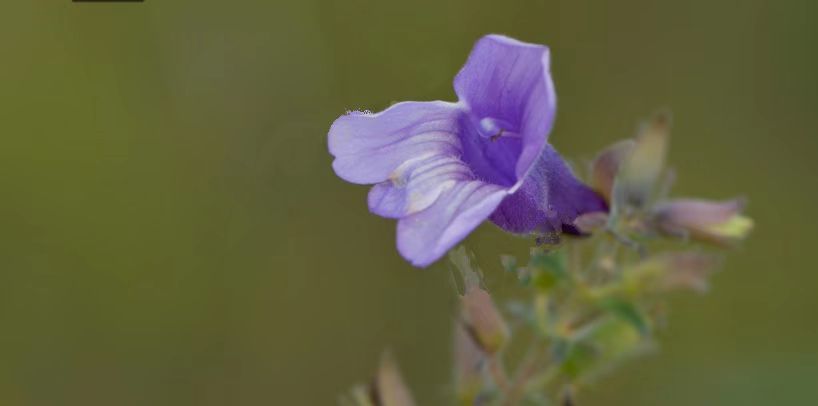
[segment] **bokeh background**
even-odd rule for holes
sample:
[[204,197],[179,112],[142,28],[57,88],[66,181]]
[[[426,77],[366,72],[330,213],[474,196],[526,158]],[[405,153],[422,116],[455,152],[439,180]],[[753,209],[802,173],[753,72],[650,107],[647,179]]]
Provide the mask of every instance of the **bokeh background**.
[[[492,31],[551,46],[559,104],[558,121],[550,140],[579,166],[605,145],[632,134],[639,120],[664,107],[676,116],[671,160],[679,175],[675,193],[720,198],[748,195],[757,231],[727,262],[709,294],[674,296],[662,351],[623,368],[582,394],[581,405],[818,405],[818,272],[816,203],[818,76],[818,3],[813,0],[561,1],[268,1],[147,0],[142,4],[73,4],[67,0],[33,1],[10,0],[0,7],[0,405],[331,405],[351,384],[368,380],[384,347],[393,349],[422,406],[444,404],[447,398],[449,339],[455,293],[446,264],[419,271],[401,260],[394,247],[394,222],[367,214],[364,187],[347,184],[333,176],[325,136],[331,121],[349,108],[381,109],[398,100],[454,100],[451,81],[477,38]],[[485,224],[469,238],[492,287],[500,296],[514,285],[499,269],[498,253],[524,254],[530,243]]]

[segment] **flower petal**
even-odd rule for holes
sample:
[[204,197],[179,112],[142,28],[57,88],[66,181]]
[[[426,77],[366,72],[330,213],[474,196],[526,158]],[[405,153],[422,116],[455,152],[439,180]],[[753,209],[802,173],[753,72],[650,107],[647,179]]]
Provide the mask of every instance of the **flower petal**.
[[375,185],[370,191],[368,198],[369,207],[371,212],[384,217],[399,218],[423,210],[432,204],[442,192],[450,188],[458,181],[473,179],[471,171],[459,158],[437,154],[429,154],[416,158],[410,159],[394,170],[387,181]]
[[520,233],[559,231],[578,233],[572,222],[579,216],[586,213],[607,211],[607,207],[602,197],[576,179],[571,170],[554,148],[548,144],[523,184],[516,192],[505,199],[491,217],[492,222],[509,232]]
[[400,219],[398,223],[397,242],[399,252],[415,266],[426,266],[437,260],[481,223],[491,215],[507,194],[506,189],[500,186],[472,180],[458,182],[441,194],[433,204],[424,210]]
[[455,156],[460,155],[460,144],[457,136],[458,118],[462,111],[456,103],[438,102],[405,102],[396,104],[377,114],[355,112],[339,117],[331,126],[328,137],[329,151],[335,157],[333,168],[338,176],[352,183],[373,184],[386,181],[395,169],[410,159],[422,155],[433,154]]
[[484,124],[502,123],[503,130],[517,134],[521,141],[514,171],[518,187],[541,153],[553,124],[556,107],[556,98],[550,72],[549,50],[546,46],[524,43],[501,35],[488,35],[477,42],[465,65],[455,78],[454,86],[459,99],[469,108],[477,126],[485,128]]

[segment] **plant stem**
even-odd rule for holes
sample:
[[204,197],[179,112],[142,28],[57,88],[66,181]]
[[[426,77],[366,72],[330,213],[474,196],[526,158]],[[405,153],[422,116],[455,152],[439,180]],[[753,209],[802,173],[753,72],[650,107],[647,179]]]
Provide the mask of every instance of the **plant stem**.
[[509,384],[507,375],[500,359],[499,354],[495,354],[487,358],[488,364],[488,369],[495,383],[504,395],[509,392]]
[[545,345],[535,345],[532,350],[519,366],[515,375],[514,380],[506,393],[504,400],[501,404],[503,406],[512,406],[518,404],[525,394],[525,390],[528,382],[536,373],[539,369],[541,358],[547,351]]

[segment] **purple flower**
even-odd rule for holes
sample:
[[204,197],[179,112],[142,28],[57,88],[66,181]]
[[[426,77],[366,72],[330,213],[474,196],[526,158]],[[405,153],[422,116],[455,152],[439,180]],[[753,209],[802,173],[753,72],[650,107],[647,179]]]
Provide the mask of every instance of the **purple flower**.
[[335,157],[333,167],[338,176],[352,183],[374,184],[368,198],[370,211],[380,216],[398,219],[397,242],[399,252],[415,266],[426,266],[438,259],[487,218],[511,233],[560,231],[577,232],[571,222],[582,213],[607,210],[604,200],[576,179],[571,170],[547,141],[555,116],[555,94],[549,68],[549,51],[545,46],[529,44],[499,35],[488,35],[477,42],[466,63],[453,82],[459,102],[401,102],[377,114],[354,112],[336,119],[329,131],[329,151]]

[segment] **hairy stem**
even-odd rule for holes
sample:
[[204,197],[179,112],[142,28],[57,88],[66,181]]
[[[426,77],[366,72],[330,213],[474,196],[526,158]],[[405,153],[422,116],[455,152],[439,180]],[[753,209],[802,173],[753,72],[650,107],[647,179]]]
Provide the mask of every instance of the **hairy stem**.
[[539,371],[542,363],[542,358],[547,352],[547,345],[535,345],[519,366],[515,374],[514,379],[506,393],[504,400],[501,404],[503,406],[512,406],[518,404],[525,395],[529,380]]

